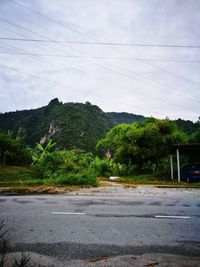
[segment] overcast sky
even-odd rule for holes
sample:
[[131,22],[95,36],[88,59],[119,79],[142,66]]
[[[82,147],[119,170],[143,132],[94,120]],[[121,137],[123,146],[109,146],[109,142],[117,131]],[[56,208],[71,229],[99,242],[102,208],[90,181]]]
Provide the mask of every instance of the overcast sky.
[[[127,112],[161,118],[168,117],[172,119],[182,118],[197,121],[200,114],[200,0],[194,0],[39,0],[0,0],[0,112],[4,112],[35,108],[46,105],[52,99],[57,97],[61,102],[83,102],[87,101],[97,105],[105,111]],[[146,46],[95,44],[101,42],[119,44],[151,44],[160,46]],[[39,41],[6,40],[1,38],[41,40]],[[162,45],[189,46],[199,46],[199,47],[162,47]],[[69,44],[63,42],[83,42]],[[59,42],[41,42],[42,40]]]

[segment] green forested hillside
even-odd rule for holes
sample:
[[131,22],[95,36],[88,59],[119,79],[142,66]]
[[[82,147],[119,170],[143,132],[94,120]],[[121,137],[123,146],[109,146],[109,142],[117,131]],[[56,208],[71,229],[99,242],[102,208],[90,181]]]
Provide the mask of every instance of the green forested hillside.
[[186,133],[190,135],[197,131],[200,127],[200,125],[199,121],[195,123],[189,120],[184,120],[179,118],[178,120],[175,120],[175,122],[179,129]]
[[112,125],[113,126],[123,123],[129,123],[127,124],[133,123],[137,121],[141,121],[145,119],[145,117],[141,115],[139,115],[123,112],[120,113],[116,112],[108,112],[106,113]]
[[[13,131],[14,136],[24,137],[25,142],[34,148],[37,142],[44,144],[50,139],[56,142],[58,149],[69,149],[78,148],[94,152],[97,142],[114,126],[123,123],[128,123],[128,124],[139,121],[145,120],[145,117],[141,115],[137,115],[123,112],[119,113],[115,112],[111,112],[105,113],[98,107],[87,102],[85,104],[79,103],[67,103],[63,104],[57,98],[50,101],[49,105],[36,109],[19,111],[0,114],[0,129]],[[200,127],[200,122],[194,123],[191,121],[185,121],[180,119],[175,121],[179,129],[190,135],[196,132]]]
[[111,124],[105,113],[100,108],[89,103],[84,104],[78,103],[69,103],[63,104],[56,99],[54,99],[46,106],[33,110],[29,110],[5,113],[6,114],[0,114],[0,128],[6,130],[12,130],[16,136],[19,130],[21,132],[26,132],[25,142],[35,147],[36,142],[46,143],[49,138],[56,142],[58,148],[65,148],[69,149],[74,148],[81,148],[89,151],[93,151],[97,142],[110,128]]

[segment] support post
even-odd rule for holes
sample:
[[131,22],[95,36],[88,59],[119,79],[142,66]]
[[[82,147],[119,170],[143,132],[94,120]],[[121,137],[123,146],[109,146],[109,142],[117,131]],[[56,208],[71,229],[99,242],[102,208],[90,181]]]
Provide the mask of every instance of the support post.
[[179,151],[178,147],[176,151],[177,153],[177,170],[178,178],[178,182],[180,182],[180,160],[179,155]]
[[170,155],[170,159],[171,173],[171,179],[172,181],[174,177],[173,174],[173,157],[174,156]]

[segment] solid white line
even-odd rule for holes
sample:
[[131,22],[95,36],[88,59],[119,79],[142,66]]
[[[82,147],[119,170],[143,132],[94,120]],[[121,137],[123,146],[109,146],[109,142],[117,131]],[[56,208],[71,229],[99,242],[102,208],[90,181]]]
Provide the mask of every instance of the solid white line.
[[52,215],[85,215],[85,213],[81,213],[69,212],[52,212]]
[[156,215],[155,218],[171,218],[184,219],[188,219],[191,217],[187,216],[177,216],[163,215]]

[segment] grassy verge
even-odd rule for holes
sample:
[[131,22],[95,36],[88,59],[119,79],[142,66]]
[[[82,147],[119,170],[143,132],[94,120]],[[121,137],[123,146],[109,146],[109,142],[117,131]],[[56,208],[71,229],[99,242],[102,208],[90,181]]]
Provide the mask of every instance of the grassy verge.
[[[57,179],[55,178],[44,179],[32,178],[34,177],[31,169],[26,167],[7,166],[0,168],[0,193],[18,194],[45,193],[60,193],[69,192],[81,188],[91,187],[99,185],[104,186],[111,186],[112,182],[117,183],[123,184],[124,187],[137,187],[137,185],[153,185],[160,188],[200,188],[200,183],[187,183],[183,182],[179,183],[176,180],[172,181],[162,177],[165,177],[161,175],[154,175],[150,174],[146,175],[139,175],[122,177],[119,179],[114,181],[104,178],[100,177],[95,185],[95,180],[90,183],[87,183],[87,177],[76,177],[75,183],[72,177],[62,177]],[[109,181],[109,183],[106,182]]]
[[80,176],[73,177],[73,175],[66,177],[52,178],[44,179],[34,178],[33,172],[30,168],[26,167],[10,166],[6,166],[4,167],[0,167],[0,192],[3,193],[50,193],[65,192],[72,191],[78,188],[96,186],[98,185],[96,178],[92,179],[88,179],[79,175]]
[[137,175],[131,176],[121,177],[116,181],[123,184],[126,186],[137,185],[153,185],[160,188],[200,188],[200,182],[196,183],[188,183],[184,182],[178,183],[178,181],[176,180],[170,180],[166,178],[162,175],[144,174],[146,175]]

